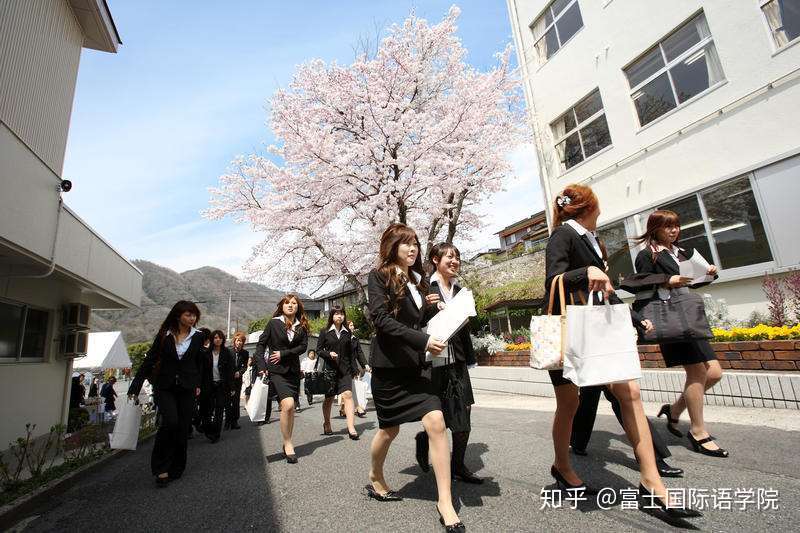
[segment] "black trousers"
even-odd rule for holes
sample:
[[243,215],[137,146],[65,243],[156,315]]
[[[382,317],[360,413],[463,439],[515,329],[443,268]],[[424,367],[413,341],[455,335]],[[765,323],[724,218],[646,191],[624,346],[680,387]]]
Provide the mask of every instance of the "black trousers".
[[228,397],[226,408],[225,421],[226,426],[230,427],[234,425],[238,425],[238,421],[240,417],[240,400],[243,383],[241,379],[234,380],[233,395]]
[[193,412],[195,403],[193,390],[174,385],[169,389],[162,389],[158,391],[158,408],[161,418],[161,422],[156,435],[151,457],[151,471],[153,475],[168,473],[170,477],[178,477],[185,471],[187,455],[187,438],[191,425]]
[[216,382],[206,386],[203,393],[205,406],[204,413],[203,429],[206,435],[213,437],[219,437],[221,433],[224,413],[226,406],[228,396],[226,387],[220,382]]
[[[610,403],[617,419],[622,427],[623,423],[621,408],[619,402],[605,385],[600,386],[582,387],[580,391],[580,399],[579,406],[573,421],[571,439],[572,447],[578,449],[586,449],[590,440],[594,425],[601,391]],[[662,459],[672,456],[666,444],[655,430],[648,417],[648,423],[652,437],[654,451],[657,459]]]

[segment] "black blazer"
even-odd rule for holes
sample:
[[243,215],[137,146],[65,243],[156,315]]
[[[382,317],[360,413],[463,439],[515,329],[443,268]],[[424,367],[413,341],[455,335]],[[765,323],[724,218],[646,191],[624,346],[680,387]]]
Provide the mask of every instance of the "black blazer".
[[238,352],[231,350],[235,360],[236,365],[234,371],[239,373],[239,379],[241,379],[243,375],[247,368],[249,359],[249,354],[248,350],[243,349]]
[[359,340],[355,335],[351,335],[351,341],[353,354],[355,359],[362,369],[365,368],[368,364],[367,358],[365,356]]
[[[622,288],[633,293],[640,293],[646,291],[654,291],[652,298],[644,298],[638,297],[632,306],[637,311],[653,298],[657,297],[657,289],[669,282],[670,278],[675,275],[680,275],[680,267],[668,251],[662,250],[655,254],[655,263],[653,259],[653,253],[649,247],[640,251],[636,257],[635,266],[636,273],[625,278],[621,284]],[[678,255],[679,260],[683,261],[691,258],[694,253],[694,248],[679,248]],[[691,285],[690,288],[698,288],[708,285],[712,281]],[[714,280],[719,276],[715,275]]]
[[[449,343],[449,347],[451,355],[455,360],[463,362],[469,365],[477,364],[474,348],[471,341],[469,324],[466,324],[452,337]],[[442,302],[444,302],[443,289],[435,279],[430,283],[431,291],[439,294]],[[453,279],[453,295],[455,296],[461,289],[460,285]]]
[[[543,313],[545,313],[549,302],[551,281],[559,274],[564,274],[565,300],[571,306],[570,295],[573,296],[574,304],[581,305],[581,294],[585,300],[588,295],[588,268],[593,265],[605,272],[606,268],[605,262],[597,253],[586,235],[579,235],[577,231],[568,224],[555,227],[549,238],[545,257],[546,271]],[[557,293],[554,299],[553,314],[561,314],[559,296]],[[635,326],[639,327],[642,319],[638,313],[632,311],[632,320]],[[612,293],[609,297],[609,303],[614,304],[623,303],[617,295]],[[600,303],[596,296],[595,303]]]
[[[337,339],[336,333],[328,329],[320,333],[317,343],[316,352],[318,356],[325,360],[329,368],[336,369],[338,378],[345,375],[354,375],[358,373],[354,356],[352,343],[353,337],[349,330],[343,327],[340,335]],[[335,352],[338,356],[335,362],[331,356],[331,352]]]
[[[219,372],[222,386],[225,390],[230,390],[233,386],[235,367],[235,361],[232,353],[226,346],[221,346],[217,367]],[[210,348],[204,352],[203,387],[207,388],[213,385],[213,352]]]
[[193,390],[201,386],[203,366],[203,335],[198,330],[191,338],[190,345],[180,360],[177,355],[174,335],[167,334],[162,341],[157,334],[129,388],[128,394],[139,395],[144,379],[148,379],[155,389],[168,389],[175,385],[177,380],[182,388]]
[[395,313],[391,312],[389,302],[395,300],[395,295],[390,290],[384,277],[376,270],[371,270],[368,279],[368,293],[370,317],[376,329],[376,333],[371,346],[370,366],[376,368],[398,368],[421,367],[425,362],[424,355],[429,336],[421,330],[437,310],[435,306],[426,305],[424,293],[422,297],[422,309],[417,306],[408,290]]
[[[270,373],[281,374],[294,373],[300,375],[300,364],[299,357],[307,351],[308,339],[308,333],[302,327],[297,326],[292,340],[289,341],[283,318],[279,317],[269,320],[258,341],[254,357],[259,372],[267,371]],[[268,361],[269,355],[274,351],[280,351],[281,359],[276,365]]]

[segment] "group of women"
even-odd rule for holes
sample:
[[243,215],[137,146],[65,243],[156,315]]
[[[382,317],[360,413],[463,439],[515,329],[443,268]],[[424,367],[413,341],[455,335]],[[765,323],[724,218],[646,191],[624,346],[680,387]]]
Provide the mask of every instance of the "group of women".
[[[402,499],[385,476],[384,463],[401,424],[421,421],[423,430],[415,436],[417,461],[426,472],[432,464],[438,492],[436,507],[440,522],[449,533],[466,530],[452,503],[451,484],[453,478],[472,484],[484,482],[466,467],[465,454],[470,433],[470,407],[474,402],[468,369],[476,361],[467,326],[449,340],[435,338],[425,333],[425,326],[461,290],[457,280],[461,262],[459,250],[449,242],[436,245],[429,252],[430,273],[424,272],[418,237],[412,228],[396,222],[386,229],[381,236],[377,266],[368,276],[369,315],[375,329],[369,361],[372,372],[371,388],[379,425],[370,445],[371,462],[365,489],[370,497],[385,503]],[[589,495],[598,493],[571,467],[570,452],[585,455],[600,391],[606,392],[634,450],[640,472],[640,496],[659,506],[669,517],[690,518],[701,514],[680,502],[670,501],[661,475],[679,475],[682,471],[664,464],[666,445],[656,443],[643,407],[638,383],[634,380],[580,390],[559,369],[549,372],[557,399],[552,431],[555,456],[550,472],[559,488],[577,490]],[[128,393],[136,396],[145,376],[156,385],[162,420],[153,450],[152,471],[160,484],[180,476],[186,462],[186,426],[194,396],[200,391],[202,341],[193,333],[199,310],[189,302],[178,302],[166,320]],[[564,286],[572,301],[585,302],[588,293],[620,303],[607,274],[606,249],[594,234],[601,208],[591,188],[572,184],[559,194],[553,203],[553,230],[546,249],[546,302],[555,276],[563,274]],[[289,464],[297,462],[292,436],[301,376],[300,357],[308,349],[308,324],[301,300],[291,293],[282,299],[260,337],[253,357],[259,373],[269,375],[280,403],[281,450]],[[691,280],[680,276],[678,263],[694,253],[677,245],[681,225],[675,213],[658,210],[648,219],[647,232],[638,240],[645,245],[636,262],[637,272],[622,285],[637,295],[631,314],[633,324],[643,332],[654,326],[637,312],[651,298],[666,299],[685,290]],[[720,366],[706,340],[662,345],[667,366],[684,366],[687,376],[685,390],[677,401],[660,409],[672,434],[683,435],[676,426],[681,413],[688,409],[691,425],[688,438],[694,450],[711,456],[726,457],[728,453],[714,443],[703,422],[703,393],[721,378]],[[334,392],[343,399],[349,437],[357,441],[352,393],[357,344],[343,308],[333,308],[315,349],[318,356],[336,371],[337,383],[323,405],[323,433],[331,434],[330,411]],[[451,455],[446,430],[452,431],[453,450]],[[451,391],[454,387],[460,391],[455,402]],[[712,266],[707,273],[717,275]]]

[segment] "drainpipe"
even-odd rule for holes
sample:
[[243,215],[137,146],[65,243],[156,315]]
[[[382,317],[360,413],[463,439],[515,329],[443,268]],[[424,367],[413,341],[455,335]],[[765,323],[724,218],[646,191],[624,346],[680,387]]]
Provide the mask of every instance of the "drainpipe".
[[71,385],[71,378],[73,371],[73,359],[69,358],[67,363],[63,390],[62,401],[62,405],[60,421],[66,427],[68,421],[70,393]]

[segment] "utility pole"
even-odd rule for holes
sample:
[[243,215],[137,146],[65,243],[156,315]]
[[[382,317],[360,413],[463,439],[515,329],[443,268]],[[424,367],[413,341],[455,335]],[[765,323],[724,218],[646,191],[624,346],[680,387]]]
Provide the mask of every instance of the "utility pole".
[[232,296],[232,292],[230,289],[229,291],[228,307],[227,316],[227,323],[226,336],[230,336],[231,332],[230,330],[231,312]]

